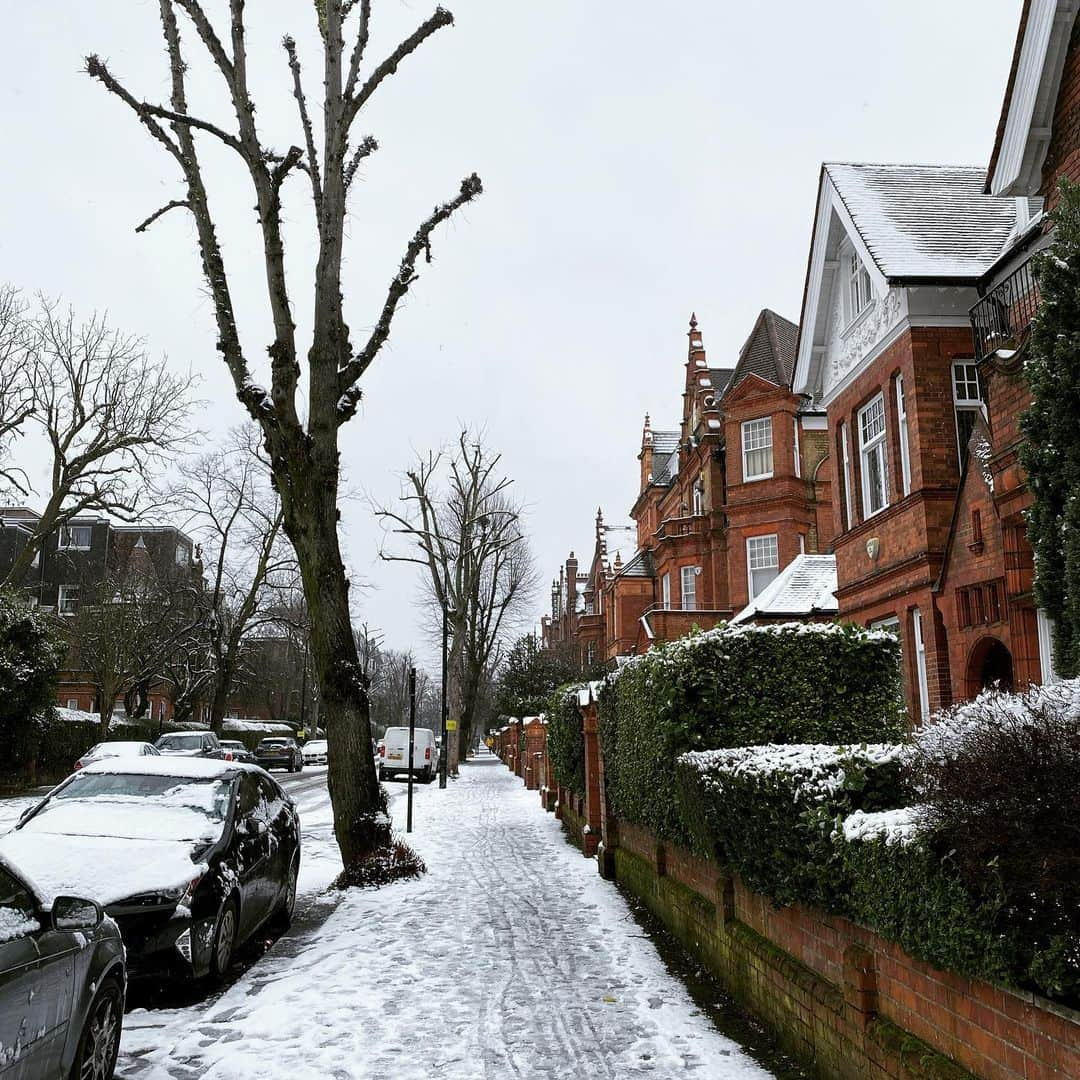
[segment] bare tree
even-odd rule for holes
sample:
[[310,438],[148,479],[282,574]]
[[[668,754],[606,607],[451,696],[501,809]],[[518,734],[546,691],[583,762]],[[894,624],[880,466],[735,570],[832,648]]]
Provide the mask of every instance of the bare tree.
[[164,361],[151,360],[140,340],[111,329],[100,314],[80,324],[70,309],[62,310],[57,303],[40,298],[38,308],[25,325],[20,348],[31,401],[27,419],[39,428],[50,454],[46,505],[27,542],[13,562],[3,584],[20,584],[47,536],[84,512],[99,512],[130,520],[140,514],[155,471],[167,456],[187,441],[193,379],[170,374]]
[[184,516],[184,527],[199,541],[207,579],[204,601],[207,615],[205,629],[209,663],[204,666],[203,689],[209,699],[211,728],[220,735],[231,692],[250,636],[279,617],[274,607],[276,581],[293,569],[295,558],[282,532],[282,508],[269,483],[269,471],[248,431],[238,433],[230,446],[181,465],[181,481],[171,490],[169,502]]
[[[200,0],[158,0],[172,91],[168,106],[143,100],[124,86],[97,55],[87,58],[86,71],[129,108],[181,171],[184,191],[138,226],[142,230],[171,209],[183,208],[194,217],[204,275],[214,306],[220,350],[239,399],[263,435],[282,504],[284,528],[296,551],[312,622],[312,653],[331,745],[329,779],[337,839],[347,871],[391,838],[369,748],[369,706],[350,622],[349,583],[341,556],[338,531],[339,428],[355,414],[361,397],[360,381],[388,338],[397,307],[415,281],[420,256],[430,260],[433,231],[482,191],[477,175],[466,178],[453,198],[435,208],[409,240],[371,332],[359,347],[353,345],[344,315],[341,274],[347,199],[361,162],[378,147],[372,136],[354,137],[355,121],[386,79],[432,35],[453,22],[450,13],[440,7],[380,62],[364,70],[371,22],[371,0],[313,0],[310,10],[317,21],[322,44],[322,140],[316,137],[295,40],[287,35],[283,41],[302,138],[283,152],[274,151],[260,136],[249,86],[245,0],[228,0],[228,22],[221,34]],[[267,293],[273,324],[269,392],[256,382],[239,336],[226,266],[208,199],[200,148],[206,138],[236,153],[252,184],[261,234]],[[307,350],[306,422],[301,419],[298,397],[301,366],[286,268],[281,213],[282,188],[288,178],[301,171],[310,183],[318,245],[312,312],[313,334]],[[223,83],[232,104],[233,120],[217,123],[188,113],[187,66],[179,16],[183,14]]]
[[[400,510],[382,509],[377,511],[390,533],[408,538],[407,551],[388,550],[385,545],[380,554],[383,559],[417,564],[425,570],[424,586],[435,609],[446,618],[450,638],[447,703],[450,725],[447,751],[449,772],[456,773],[462,739],[468,748],[472,720],[484,677],[488,676],[506,635],[518,627],[517,618],[529,602],[536,583],[527,544],[521,529],[520,508],[505,494],[512,481],[497,473],[502,456],[487,449],[479,437],[463,430],[452,454],[430,453],[407,472]],[[445,475],[446,488],[439,486]]]
[[24,428],[26,422],[33,412],[34,398],[25,360],[28,332],[27,305],[16,288],[9,285],[0,285],[0,485],[19,495],[29,494],[29,481],[24,471],[8,463],[11,444]]

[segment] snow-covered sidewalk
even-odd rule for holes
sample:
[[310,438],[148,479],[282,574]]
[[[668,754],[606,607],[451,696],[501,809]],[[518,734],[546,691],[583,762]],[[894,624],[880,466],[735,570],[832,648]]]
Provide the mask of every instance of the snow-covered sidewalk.
[[[143,1080],[233,1080],[270,1077],[286,1080],[537,1078],[667,1078],[689,1074],[713,1080],[769,1076],[697,1010],[681,983],[671,977],[615,887],[597,877],[596,866],[564,841],[558,824],[499,762],[483,757],[442,793],[433,785],[418,790],[412,842],[429,866],[426,877],[373,892],[350,891],[315,929],[299,926],[212,1004],[165,1013],[131,1013],[118,1076]],[[404,829],[405,800],[394,799],[395,824]]]

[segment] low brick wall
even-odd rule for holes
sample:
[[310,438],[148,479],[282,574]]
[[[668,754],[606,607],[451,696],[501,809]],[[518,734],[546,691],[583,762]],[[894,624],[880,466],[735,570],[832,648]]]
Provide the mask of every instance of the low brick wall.
[[613,857],[616,879],[640,899],[725,986],[732,995],[768,1023],[786,1049],[822,1077],[957,1080],[973,1076],[989,1080],[1062,1080],[1080,1078],[1080,1015],[1039,998],[938,970],[907,955],[896,945],[847,920],[801,907],[778,908],[734,879],[725,877],[714,864],[679,848],[661,843],[641,828],[619,822]]

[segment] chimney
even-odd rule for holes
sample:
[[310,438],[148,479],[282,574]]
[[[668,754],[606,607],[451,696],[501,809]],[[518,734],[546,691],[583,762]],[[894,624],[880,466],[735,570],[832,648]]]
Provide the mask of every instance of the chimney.
[[644,491],[648,484],[652,482],[653,472],[653,437],[651,429],[649,413],[645,413],[641,449],[639,453],[639,460],[641,464],[641,490]]

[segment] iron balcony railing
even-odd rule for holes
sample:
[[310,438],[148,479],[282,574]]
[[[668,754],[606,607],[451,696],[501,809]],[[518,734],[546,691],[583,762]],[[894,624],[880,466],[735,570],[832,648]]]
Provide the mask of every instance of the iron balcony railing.
[[665,540],[670,538],[703,534],[705,527],[705,519],[703,515],[692,515],[666,519],[658,526],[656,534],[658,540]]
[[977,360],[981,361],[1000,348],[1016,349],[1024,342],[1038,307],[1038,290],[1030,259],[999,283],[970,310]]

